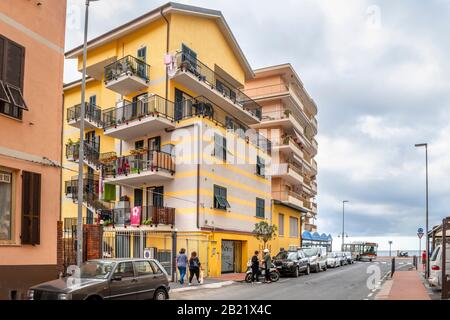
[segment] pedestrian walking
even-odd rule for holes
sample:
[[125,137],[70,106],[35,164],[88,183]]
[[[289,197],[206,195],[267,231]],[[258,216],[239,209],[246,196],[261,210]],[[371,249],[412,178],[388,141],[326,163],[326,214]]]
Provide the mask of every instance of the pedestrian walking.
[[184,279],[186,275],[186,271],[188,262],[188,258],[185,252],[187,251],[183,248],[182,248],[176,258],[177,267],[180,274],[180,278],[179,282],[183,285],[184,283]]
[[426,267],[427,256],[426,251],[423,251],[422,256],[422,261],[423,271],[425,271]]
[[251,260],[252,278],[252,283],[257,282],[259,282],[259,273],[260,261],[258,255],[259,255],[259,251],[255,251],[254,254],[254,255]]
[[272,265],[271,261],[270,252],[268,248],[264,249],[264,258],[265,276],[265,283],[269,283],[271,282],[270,277],[270,269]]
[[200,285],[200,270],[201,264],[196,252],[194,251],[193,251],[189,260],[189,274],[190,272],[189,281],[189,286],[191,285],[194,275],[195,275],[198,282]]

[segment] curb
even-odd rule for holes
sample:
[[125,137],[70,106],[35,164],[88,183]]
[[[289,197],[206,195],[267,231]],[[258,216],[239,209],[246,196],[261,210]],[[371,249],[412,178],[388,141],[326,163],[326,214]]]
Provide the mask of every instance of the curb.
[[183,292],[188,291],[198,290],[205,289],[217,289],[234,284],[236,282],[234,281],[223,281],[225,282],[212,283],[203,285],[188,287],[173,289],[170,290],[171,293]]

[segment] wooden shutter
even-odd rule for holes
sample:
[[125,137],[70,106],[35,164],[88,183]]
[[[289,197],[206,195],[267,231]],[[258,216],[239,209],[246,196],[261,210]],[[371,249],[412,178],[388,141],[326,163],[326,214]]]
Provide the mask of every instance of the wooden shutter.
[[19,45],[11,41],[7,41],[5,53],[6,53],[4,68],[5,68],[4,72],[5,76],[4,81],[9,84],[21,89],[23,92],[23,79],[24,67],[25,49]]
[[22,175],[22,221],[21,244],[29,244],[33,245],[40,244],[40,218],[41,196],[41,175],[39,174],[24,171]]

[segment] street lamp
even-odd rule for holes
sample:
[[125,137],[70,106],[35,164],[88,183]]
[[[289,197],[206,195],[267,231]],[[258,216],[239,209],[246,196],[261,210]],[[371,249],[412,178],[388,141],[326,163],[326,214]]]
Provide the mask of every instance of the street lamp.
[[392,257],[391,250],[391,246],[393,242],[394,241],[389,241],[389,248],[390,246],[389,253],[389,257]]
[[344,249],[345,230],[345,203],[349,203],[349,201],[347,200],[343,200],[342,202],[343,206],[342,211],[342,244],[341,251],[345,250]]
[[86,0],[84,35],[83,52],[82,84],[80,114],[80,137],[79,154],[78,158],[79,160],[77,200],[78,200],[78,212],[77,235],[77,265],[81,267],[83,260],[83,199],[84,188],[83,184],[84,156],[84,121],[86,104],[85,106],[86,86],[86,71],[87,49],[88,22],[90,2],[99,1],[97,0]]
[[426,174],[426,225],[425,229],[426,235],[426,245],[425,247],[427,256],[426,263],[426,277],[430,276],[429,275],[429,245],[429,237],[428,233],[429,227],[429,214],[428,210],[429,206],[428,193],[428,145],[427,143],[423,143],[421,144],[416,144],[415,147],[418,148],[425,147],[425,154]]

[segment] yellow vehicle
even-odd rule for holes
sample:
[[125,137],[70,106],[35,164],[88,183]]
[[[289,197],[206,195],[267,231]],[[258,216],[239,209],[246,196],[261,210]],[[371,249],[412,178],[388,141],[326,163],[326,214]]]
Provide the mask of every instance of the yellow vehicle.
[[377,251],[378,245],[377,243],[369,242],[353,242],[349,244],[344,244],[342,247],[342,252],[351,252],[353,258],[358,261],[371,261],[377,258]]

